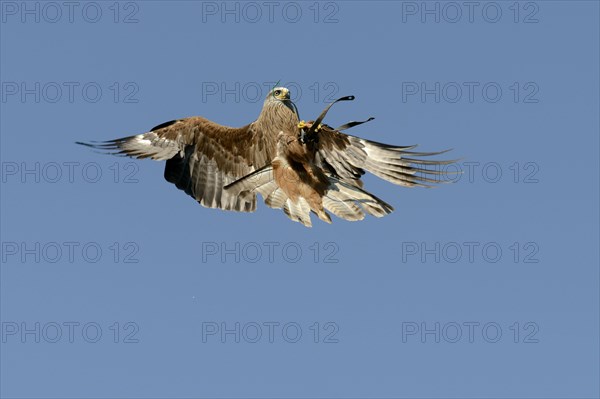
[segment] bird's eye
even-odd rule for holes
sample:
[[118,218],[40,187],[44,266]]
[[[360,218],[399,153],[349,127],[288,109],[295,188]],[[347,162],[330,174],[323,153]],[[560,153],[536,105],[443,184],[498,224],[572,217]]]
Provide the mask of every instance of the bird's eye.
[[273,93],[277,96],[281,95],[281,90],[277,90]]

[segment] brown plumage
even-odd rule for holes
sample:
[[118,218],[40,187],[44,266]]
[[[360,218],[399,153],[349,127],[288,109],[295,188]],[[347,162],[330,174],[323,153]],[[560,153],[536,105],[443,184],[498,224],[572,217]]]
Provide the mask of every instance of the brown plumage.
[[311,225],[310,212],[315,213],[321,220],[332,223],[327,210],[346,220],[362,220],[365,212],[378,217],[391,213],[393,207],[363,190],[361,176],[367,171],[393,183],[405,186],[427,186],[440,181],[434,177],[440,173],[422,166],[447,164],[454,161],[428,161],[414,157],[442,154],[410,152],[413,147],[397,147],[366,140],[339,132],[362,122],[352,122],[337,129],[324,125],[318,130],[309,123],[303,130],[309,134],[306,138],[301,132],[297,110],[285,88],[275,88],[270,92],[256,121],[239,128],[223,126],[202,117],[192,117],[164,123],[145,133],[100,143],[78,143],[118,154],[139,158],[166,160],[164,178],[194,198],[205,207],[250,212],[256,210],[256,193],[260,193],[268,206],[284,210],[288,217],[307,226]]

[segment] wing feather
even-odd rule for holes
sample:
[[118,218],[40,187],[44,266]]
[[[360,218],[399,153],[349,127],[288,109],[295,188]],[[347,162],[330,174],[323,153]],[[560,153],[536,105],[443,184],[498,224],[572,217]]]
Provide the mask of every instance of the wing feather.
[[240,197],[235,193],[224,191],[223,187],[250,173],[269,162],[274,157],[275,145],[271,138],[255,128],[253,124],[238,128],[223,126],[201,117],[193,117],[165,122],[146,133],[98,143],[79,143],[114,154],[140,158],[150,158],[157,161],[166,160],[165,179],[194,198],[205,207],[239,211],[254,211],[256,207],[256,197],[255,193]]
[[410,151],[417,146],[393,146],[345,134],[326,126],[318,132],[317,150],[318,154],[317,160],[323,168],[333,169],[334,174],[343,182],[349,183],[362,187],[361,176],[367,171],[385,180],[398,185],[410,187],[431,187],[432,184],[448,182],[450,181],[439,176],[455,173],[451,171],[447,172],[432,168],[455,163],[457,160],[428,160],[418,158],[439,155],[449,151],[431,152],[418,152]]

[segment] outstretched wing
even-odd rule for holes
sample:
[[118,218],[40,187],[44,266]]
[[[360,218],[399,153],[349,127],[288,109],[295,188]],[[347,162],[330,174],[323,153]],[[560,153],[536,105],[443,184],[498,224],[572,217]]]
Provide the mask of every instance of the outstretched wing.
[[447,173],[434,166],[453,164],[456,160],[432,160],[420,158],[443,154],[448,151],[432,152],[418,152],[410,151],[417,146],[394,146],[376,142],[345,134],[324,124],[317,134],[318,139],[316,143],[317,159],[321,166],[340,178],[341,180],[362,187],[361,176],[367,171],[385,180],[398,185],[410,187],[418,186],[423,187],[430,187],[436,183],[444,182],[440,175]]
[[156,160],[166,160],[164,178],[194,198],[205,207],[250,212],[256,210],[256,196],[243,196],[233,195],[223,190],[224,186],[269,163],[274,156],[274,144],[251,124],[241,128],[233,128],[220,125],[201,117],[193,117],[163,123],[146,133],[100,143],[78,143],[117,154],[140,158],[150,158]]

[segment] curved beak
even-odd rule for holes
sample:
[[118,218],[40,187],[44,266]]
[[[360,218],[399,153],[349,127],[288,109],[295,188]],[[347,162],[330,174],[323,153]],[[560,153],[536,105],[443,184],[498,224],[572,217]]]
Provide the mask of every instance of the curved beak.
[[295,103],[290,99],[289,98],[289,92],[288,95],[285,100],[282,101],[283,104],[293,112],[295,113],[298,118],[299,118],[299,115],[297,107]]

